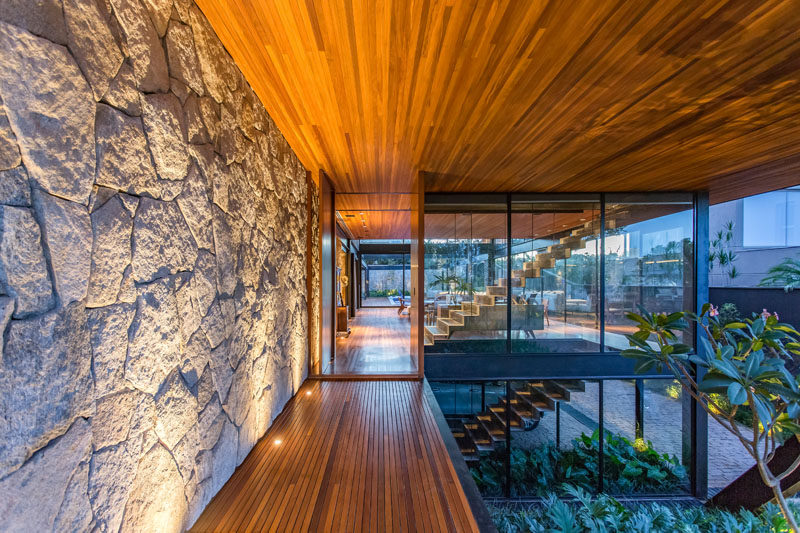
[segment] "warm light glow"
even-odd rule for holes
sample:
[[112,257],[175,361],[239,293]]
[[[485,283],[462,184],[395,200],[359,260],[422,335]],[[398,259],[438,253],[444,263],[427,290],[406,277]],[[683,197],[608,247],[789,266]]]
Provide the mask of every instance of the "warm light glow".
[[311,391],[306,391],[306,395],[309,396],[312,394]]
[[279,445],[282,444],[282,440],[280,439],[275,439],[274,442],[275,445]]

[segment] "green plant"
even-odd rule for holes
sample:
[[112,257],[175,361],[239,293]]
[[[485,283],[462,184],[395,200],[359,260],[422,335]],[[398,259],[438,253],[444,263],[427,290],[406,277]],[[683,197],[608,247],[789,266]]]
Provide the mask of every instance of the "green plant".
[[499,532],[506,533],[593,532],[686,532],[709,533],[735,532],[768,533],[788,531],[789,526],[777,505],[766,504],[757,515],[744,509],[736,513],[725,510],[705,507],[651,502],[647,503],[624,504],[612,497],[604,494],[593,497],[580,487],[565,485],[561,489],[570,499],[562,499],[552,493],[546,495],[541,505],[534,504],[522,509],[505,506],[489,506],[489,512]]
[[722,229],[718,230],[712,239],[709,254],[709,268],[712,269],[716,266],[731,280],[738,277],[738,272],[734,264],[738,258],[736,254],[731,249],[733,241],[734,224],[731,220],[724,224]]
[[719,310],[719,314],[718,318],[722,325],[726,325],[733,322],[741,322],[742,320],[741,315],[736,305],[732,303],[725,303],[720,306]]
[[[621,355],[634,359],[636,373],[667,369],[680,382],[684,391],[691,395],[719,424],[735,436],[755,461],[763,481],[773,492],[792,530],[798,532],[798,526],[782,492],[781,482],[800,466],[800,456],[783,472],[772,472],[768,464],[774,456],[776,447],[785,434],[800,434],[800,390],[797,377],[786,368],[786,361],[792,361],[792,354],[800,355],[800,334],[792,326],[778,322],[777,316],[765,312],[743,322],[721,323],[718,310],[713,305],[705,304],[699,316],[687,311],[668,314],[652,314],[643,309],[641,316],[630,312],[627,317],[638,325],[638,332],[626,336],[632,348],[622,351]],[[689,329],[691,321],[700,329],[700,352],[694,355],[690,346],[678,342],[679,334]],[[744,431],[736,421],[737,413],[742,405],[749,407],[752,413],[752,425]],[[720,405],[711,394],[725,395],[728,399],[728,405]],[[706,371],[698,380],[693,364]]]
[[800,259],[789,258],[785,258],[782,262],[770,268],[767,275],[759,282],[759,286],[773,286],[777,285],[782,286],[786,292],[790,292],[796,288],[800,288]]
[[[562,450],[550,443],[531,449],[512,448],[511,461],[512,491],[515,496],[543,495],[554,486],[567,483],[591,490],[597,487],[597,473],[599,469],[599,433],[595,432],[592,436],[582,435],[573,441],[573,448]],[[604,469],[605,489],[614,493],[670,493],[686,481],[686,472],[677,458],[656,452],[650,443],[633,443],[624,437],[607,432],[604,444]],[[484,495],[499,495],[504,475],[503,451],[483,456],[479,463],[471,468],[473,478]]]
[[431,282],[429,283],[429,287],[441,286],[444,290],[451,282],[456,282],[461,281],[459,277],[455,275],[445,273],[441,273],[434,276]]

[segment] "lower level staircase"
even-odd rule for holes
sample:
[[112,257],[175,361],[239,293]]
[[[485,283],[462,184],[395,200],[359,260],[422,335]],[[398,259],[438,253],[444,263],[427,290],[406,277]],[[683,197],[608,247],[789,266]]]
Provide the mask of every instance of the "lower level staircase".
[[[571,392],[585,392],[585,383],[580,380],[540,380],[520,382],[512,386],[510,402],[509,421],[511,431],[534,430],[546,412],[555,410],[557,402],[569,402]],[[471,417],[457,420],[451,423],[452,432],[466,461],[474,461],[479,459],[481,453],[494,450],[496,444],[505,442],[507,396],[502,396],[495,404],[487,406],[486,410]]]

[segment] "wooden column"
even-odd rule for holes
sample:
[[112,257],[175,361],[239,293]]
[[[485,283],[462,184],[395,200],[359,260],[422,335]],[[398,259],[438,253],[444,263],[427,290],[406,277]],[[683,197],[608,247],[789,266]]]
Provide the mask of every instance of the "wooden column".
[[412,187],[411,208],[410,275],[411,308],[410,313],[410,356],[416,362],[418,374],[420,378],[424,377],[424,235],[424,173],[418,171]]
[[[308,319],[309,359],[309,375],[315,375],[321,373],[321,352],[322,348],[321,323],[321,293],[319,284],[321,280],[320,275],[321,262],[313,260],[321,257],[321,241],[319,228],[315,233],[312,229],[322,221],[313,219],[315,215],[310,206],[314,202],[318,207],[316,216],[319,216],[320,196],[319,173],[307,172],[308,201],[307,234],[307,297]],[[316,285],[313,280],[317,280]]]

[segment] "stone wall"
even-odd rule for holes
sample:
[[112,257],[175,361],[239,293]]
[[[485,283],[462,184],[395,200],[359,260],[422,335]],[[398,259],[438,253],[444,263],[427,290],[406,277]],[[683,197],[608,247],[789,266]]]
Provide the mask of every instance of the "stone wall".
[[308,356],[306,294],[307,185],[305,171],[192,0],[3,0],[0,4],[0,316],[3,340],[0,356],[0,531],[173,531],[190,526],[306,377]]

